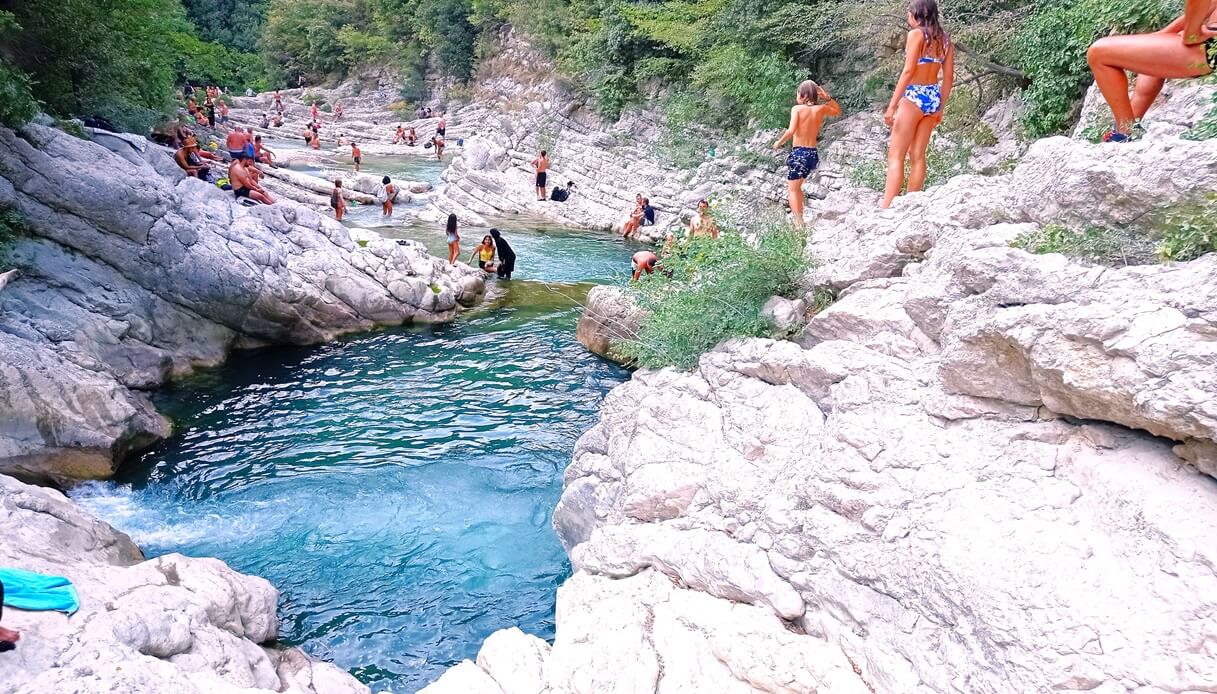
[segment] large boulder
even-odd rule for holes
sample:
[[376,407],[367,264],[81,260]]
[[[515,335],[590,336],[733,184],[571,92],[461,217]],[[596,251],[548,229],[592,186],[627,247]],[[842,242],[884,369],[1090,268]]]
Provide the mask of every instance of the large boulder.
[[588,293],[586,304],[577,324],[575,337],[588,349],[596,354],[621,363],[625,363],[629,360],[620,351],[621,343],[637,339],[643,313],[624,289],[613,286],[596,286]]
[[278,592],[264,579],[239,574],[217,560],[168,555],[147,561],[127,536],[86,514],[58,492],[29,486],[0,474],[0,522],[6,530],[0,541],[0,565],[64,576],[72,581],[80,597],[80,610],[72,615],[4,609],[4,624],[23,633],[16,650],[0,658],[0,694],[159,692],[202,694],[218,691],[257,694],[269,691],[296,694],[367,694],[369,689],[335,666],[314,662],[298,650],[276,647]]

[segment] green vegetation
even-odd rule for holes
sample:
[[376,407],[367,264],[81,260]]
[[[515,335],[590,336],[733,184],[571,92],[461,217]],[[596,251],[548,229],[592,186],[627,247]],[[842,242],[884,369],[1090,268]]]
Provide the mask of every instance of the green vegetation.
[[[761,307],[770,296],[791,293],[810,265],[806,252],[806,234],[781,224],[754,232],[727,225],[719,239],[696,238],[665,255],[661,262],[664,272],[645,276],[628,289],[640,307],[649,314],[640,327],[638,338],[622,345],[622,352],[641,366],[655,368],[666,366],[689,368],[695,365],[699,356],[727,338],[764,335],[770,329],[760,314]],[[745,238],[744,233],[757,238],[754,243]]]
[[226,47],[199,40],[179,0],[116,0],[101,3],[84,0],[0,0],[0,119],[11,125],[32,118],[31,99],[42,102],[44,110],[61,117],[101,116],[126,129],[143,131],[172,111],[176,85],[186,78],[226,85],[245,84],[255,59],[236,55]]
[[1217,137],[1217,94],[1213,95],[1213,104],[1210,109],[1202,119],[1191,129],[1182,135],[1184,139],[1197,140],[1211,139]]
[[1194,259],[1204,254],[1217,252],[1217,194],[1209,194],[1204,201],[1198,204],[1179,206],[1168,210],[1163,214],[1160,232],[1160,241],[1157,249],[1159,258],[1164,261],[1185,261]]
[[[26,222],[18,212],[6,206],[0,206],[0,262],[7,261],[9,252],[13,243],[18,239],[27,235]],[[8,268],[0,267],[0,271],[4,271]]]
[[1143,264],[1153,260],[1153,242],[1131,230],[1120,230],[1109,227],[1089,226],[1082,228],[1074,228],[1061,224],[1049,224],[1029,233],[1021,235],[1012,242],[1012,246],[1037,254],[1059,253],[1078,260],[1105,265],[1120,265]]

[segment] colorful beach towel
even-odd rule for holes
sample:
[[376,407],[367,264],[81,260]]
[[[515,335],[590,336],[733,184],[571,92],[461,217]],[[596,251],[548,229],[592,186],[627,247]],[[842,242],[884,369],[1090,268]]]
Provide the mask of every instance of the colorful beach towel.
[[13,568],[0,568],[0,581],[3,585],[3,604],[12,608],[36,611],[59,611],[71,614],[79,610],[79,599],[75,588],[67,578],[42,574]]

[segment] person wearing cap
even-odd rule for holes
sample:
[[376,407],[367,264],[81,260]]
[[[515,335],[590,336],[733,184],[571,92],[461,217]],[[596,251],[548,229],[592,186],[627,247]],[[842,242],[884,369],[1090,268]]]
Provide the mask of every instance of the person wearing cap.
[[203,163],[203,159],[219,160],[216,156],[209,152],[200,149],[196,138],[188,137],[182,148],[175,153],[175,162],[190,176],[207,180],[211,169]]

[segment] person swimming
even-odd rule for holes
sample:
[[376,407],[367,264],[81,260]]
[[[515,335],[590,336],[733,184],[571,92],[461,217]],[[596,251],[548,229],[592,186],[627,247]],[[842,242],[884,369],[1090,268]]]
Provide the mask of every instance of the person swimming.
[[907,20],[912,28],[906,36],[905,63],[885,114],[885,121],[892,129],[888,152],[885,188],[881,208],[888,208],[904,186],[905,160],[909,162],[908,193],[922,190],[926,175],[926,153],[933,130],[942,121],[943,111],[953,88],[954,76],[954,45],[940,24],[937,0],[914,0],[908,11]]

